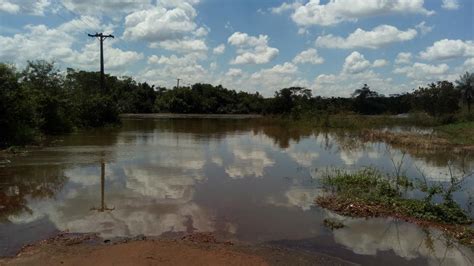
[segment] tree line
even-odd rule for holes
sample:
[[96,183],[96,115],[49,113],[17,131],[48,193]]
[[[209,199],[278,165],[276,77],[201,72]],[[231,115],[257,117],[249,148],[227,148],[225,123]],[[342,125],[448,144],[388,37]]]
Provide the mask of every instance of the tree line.
[[0,64],[0,146],[4,146],[31,143],[36,140],[38,136],[60,134],[70,132],[78,128],[101,127],[106,125],[119,123],[119,113],[191,113],[214,114],[255,114],[288,116],[296,119],[301,117],[342,113],[356,113],[364,115],[390,114],[394,115],[413,112],[424,112],[434,117],[449,120],[464,108],[470,111],[474,96],[474,73],[465,73],[454,84],[447,81],[432,83],[408,93],[386,96],[378,93],[365,84],[354,92],[351,97],[334,97],[326,98],[312,95],[311,90],[300,87],[283,88],[275,92],[274,96],[265,98],[258,93],[239,92],[210,84],[196,84],[184,87],[165,88],[152,86],[145,82],[138,82],[131,78],[106,75],[106,90],[102,91],[99,86],[100,74],[96,72],[90,72],[71,69],[62,72],[49,62],[40,60],[28,62],[25,68],[21,70],[7,64]]

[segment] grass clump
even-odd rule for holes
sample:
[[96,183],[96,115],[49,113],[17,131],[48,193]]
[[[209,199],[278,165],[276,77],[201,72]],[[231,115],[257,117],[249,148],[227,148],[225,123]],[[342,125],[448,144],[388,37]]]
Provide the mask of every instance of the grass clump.
[[[353,173],[336,169],[323,176],[322,182],[326,189],[334,193],[316,199],[316,203],[322,207],[329,209],[346,216],[359,217],[394,217],[425,226],[432,226],[440,228],[459,240],[469,244],[474,243],[474,232],[468,226],[474,222],[469,216],[452,198],[452,187],[446,190],[441,185],[433,186],[428,186],[424,182],[414,183],[402,177],[391,178],[370,167]],[[402,191],[415,188],[425,192],[425,197],[421,199],[408,199],[403,197]],[[442,198],[441,202],[433,202],[435,196]]]
[[333,231],[334,230],[341,229],[345,227],[343,223],[335,219],[330,219],[328,218],[323,220],[323,224],[328,228]]
[[464,122],[445,125],[437,127],[435,129],[439,136],[444,138],[453,144],[464,145],[474,145],[474,122],[472,121],[470,122]]

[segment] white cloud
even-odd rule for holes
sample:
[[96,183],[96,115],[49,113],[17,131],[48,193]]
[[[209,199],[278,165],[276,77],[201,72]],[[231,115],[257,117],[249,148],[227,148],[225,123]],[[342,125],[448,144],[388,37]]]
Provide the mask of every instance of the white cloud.
[[393,79],[384,77],[380,74],[373,71],[374,68],[382,67],[390,63],[384,59],[378,59],[372,62],[366,59],[364,55],[354,50],[350,55],[346,57],[340,73],[336,74],[321,74],[316,77],[312,86],[313,94],[327,97],[331,97],[335,96],[340,97],[349,97],[355,89],[359,89],[364,84],[369,84],[369,86],[378,92],[384,94],[400,93],[406,90],[407,86],[404,84],[393,84]]
[[65,8],[73,12],[86,15],[106,15],[111,17],[115,17],[123,14],[142,9],[151,8],[152,6],[150,0],[119,0],[109,1],[99,0],[101,1],[93,0],[62,0],[61,3]]
[[203,53],[207,52],[208,48],[204,40],[196,39],[189,39],[185,38],[187,39],[173,40],[168,40],[155,43],[151,43],[150,46],[151,48],[155,48],[159,47],[163,48],[167,50],[174,51],[180,53]]
[[374,90],[380,93],[388,95],[388,94],[399,93],[407,90],[408,88],[403,84],[393,84],[392,78],[386,78],[381,75],[370,70],[365,70],[365,71],[355,74],[346,73],[342,72],[338,74],[322,74],[316,77],[313,88],[312,86],[314,95],[319,95],[329,97],[337,96],[344,97],[349,97],[355,90],[360,88],[363,84],[367,84]]
[[232,69],[229,69],[225,75],[229,77],[239,77],[243,75],[243,73],[241,69],[234,68],[230,68]]
[[463,66],[467,71],[474,72],[474,57],[468,59],[464,62]]
[[298,64],[323,64],[325,60],[319,55],[316,49],[311,48],[300,53],[293,59],[293,63]]
[[444,60],[457,58],[464,57],[470,57],[474,56],[474,42],[472,41],[452,40],[448,39],[444,39],[435,42],[432,46],[428,47],[425,51],[420,52],[420,58],[427,60]]
[[223,54],[224,53],[226,48],[225,44],[221,44],[219,45],[213,49],[213,53],[217,55]]
[[459,9],[460,5],[458,0],[442,0],[442,8],[450,10],[455,10]]
[[400,52],[397,56],[395,60],[395,63],[398,64],[411,64],[412,54],[408,52]]
[[[120,49],[116,48],[112,46],[114,42],[111,41],[104,43],[104,49],[105,65],[108,70],[112,70],[119,71],[113,73],[122,73],[128,69],[131,64],[143,59],[144,55],[140,53],[133,51],[124,51]],[[74,52],[71,56],[61,59],[70,66],[77,67],[81,69],[97,69],[100,62],[100,53],[99,46],[98,42],[88,43],[80,52]]]
[[409,1],[405,0],[395,0],[391,1],[381,0],[373,0],[369,1],[365,0],[331,0],[325,4],[321,4],[319,0],[310,0],[305,4],[296,8],[291,17],[295,23],[301,26],[320,25],[325,26],[337,24],[344,21],[356,21],[360,18],[377,16],[387,14],[404,14],[408,13],[430,15],[435,13],[424,8],[424,0],[413,0]]
[[123,35],[125,39],[132,40],[142,40],[154,42],[181,39],[188,34],[195,30],[197,26],[194,20],[197,14],[194,8],[186,2],[183,6],[167,9],[161,6],[157,6],[151,9],[142,10],[134,12],[126,16],[125,21],[125,29]]
[[318,37],[315,44],[320,47],[331,48],[349,49],[358,48],[365,48],[376,49],[392,43],[411,40],[416,37],[417,31],[413,29],[409,29],[405,31],[398,30],[397,28],[389,25],[380,25],[370,31],[366,31],[359,28],[352,33],[346,38],[335,36],[331,34]]
[[422,22],[416,25],[415,24],[415,28],[419,30],[423,36],[424,35],[425,35],[429,33],[433,30],[434,26],[427,26],[425,21],[422,21]]
[[371,63],[367,60],[365,59],[364,55],[363,55],[358,52],[354,51],[347,57],[346,58],[343,66],[343,70],[341,70],[345,73],[354,74],[360,73],[370,68],[371,67]]
[[294,10],[302,6],[302,2],[301,0],[290,3],[285,2],[280,5],[281,6],[270,8],[270,11],[274,14],[281,14],[287,11]]
[[[64,64],[68,67],[74,67],[89,70],[97,69],[99,62],[99,49],[98,42],[92,39],[84,46],[77,50],[73,47],[77,44],[76,38],[70,32],[76,28],[70,26],[73,21],[62,24],[56,28],[49,28],[44,25],[30,26],[25,27],[26,32],[22,34],[17,34],[11,37],[0,36],[0,60],[22,65],[28,60],[42,59],[54,61],[60,64]],[[105,61],[107,69],[118,71],[113,73],[119,73],[131,64],[143,58],[143,54],[132,51],[124,51],[113,46],[117,41],[109,39],[104,43],[105,49]]]
[[268,63],[274,59],[279,53],[278,49],[268,46],[268,35],[259,35],[258,37],[250,36],[247,33],[236,32],[228,38],[228,43],[233,46],[237,47],[237,54],[236,58],[231,61],[231,64],[263,64]]
[[383,59],[378,59],[374,61],[372,65],[372,66],[376,68],[381,67],[383,67],[389,64],[389,62],[387,60]]
[[416,80],[420,80],[435,79],[440,78],[448,72],[449,68],[448,64],[444,64],[432,65],[417,62],[410,66],[401,67],[394,69],[394,73],[400,74],[404,74],[408,77]]
[[190,53],[179,57],[175,55],[167,56],[158,56],[154,55],[148,58],[148,62],[151,66],[144,70],[138,77],[141,80],[146,81],[159,86],[165,86],[170,87],[174,86],[178,77],[188,84],[201,83],[207,83],[212,79],[207,69],[202,65],[200,61],[203,57],[200,56],[202,55]]
[[199,37],[204,37],[208,35],[209,33],[209,29],[205,27],[202,27],[198,28],[194,33],[193,32],[194,36]]
[[51,5],[51,0],[34,0],[36,1],[28,0],[0,0],[0,12],[4,12],[13,14],[17,14],[22,13],[34,15],[44,15],[45,9]]

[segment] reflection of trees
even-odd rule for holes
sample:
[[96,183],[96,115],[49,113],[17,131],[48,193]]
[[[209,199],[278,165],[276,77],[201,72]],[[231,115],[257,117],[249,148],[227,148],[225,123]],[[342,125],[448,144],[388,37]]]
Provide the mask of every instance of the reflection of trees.
[[[313,134],[313,130],[307,127],[292,127],[285,123],[274,120],[261,118],[257,119],[204,119],[188,118],[186,119],[160,119],[156,120],[150,119],[125,119],[123,125],[123,131],[155,132],[155,130],[163,132],[190,134],[199,139],[217,139],[226,137],[229,134],[236,134],[244,132],[253,132],[256,134],[262,132],[269,137],[282,148],[288,148],[290,141],[298,142],[303,138]],[[140,137],[146,138],[146,135]]]
[[9,216],[22,214],[22,213],[31,211],[28,207],[28,200],[30,199],[37,200],[51,198],[62,188],[65,183],[67,178],[64,175],[63,170],[60,166],[54,165],[48,165],[46,166],[29,166],[2,168],[0,171],[0,177],[1,181],[0,186],[0,220],[6,219]]

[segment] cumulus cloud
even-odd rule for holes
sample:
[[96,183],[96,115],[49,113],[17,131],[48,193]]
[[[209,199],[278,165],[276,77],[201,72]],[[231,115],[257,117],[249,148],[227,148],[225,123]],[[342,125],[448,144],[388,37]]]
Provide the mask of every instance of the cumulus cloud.
[[217,46],[213,49],[213,53],[217,55],[223,54],[225,52],[225,48],[226,48],[225,44],[221,44]]
[[464,68],[471,71],[474,70],[474,57],[472,58],[470,58],[465,61],[463,65]]
[[274,14],[281,14],[288,11],[297,9],[298,8],[303,5],[301,0],[300,1],[296,1],[292,3],[283,2],[280,6],[276,7],[270,8],[270,11]]
[[413,29],[409,29],[405,31],[402,31],[393,26],[387,25],[380,25],[370,31],[366,31],[359,28],[352,33],[347,38],[331,35],[333,34],[318,37],[315,44],[320,47],[345,49],[362,48],[376,49],[392,43],[401,42],[411,40],[416,37],[417,31]]
[[198,39],[192,39],[184,38],[186,39],[172,40],[167,40],[150,44],[151,49],[152,48],[157,48],[159,47],[168,50],[180,53],[203,53],[207,52],[208,48],[204,40]]
[[435,42],[432,46],[428,47],[425,51],[420,52],[420,58],[427,60],[445,60],[463,57],[470,57],[474,56],[474,42],[470,41],[456,40],[444,39]]
[[325,60],[319,55],[316,49],[311,48],[300,53],[293,59],[293,63],[298,64],[323,64]]
[[123,35],[125,39],[132,40],[141,40],[155,42],[180,39],[195,30],[197,26],[194,20],[197,15],[197,11],[190,5],[186,3],[181,6],[170,9],[160,6],[149,9],[136,11],[130,14],[125,17],[125,29]]
[[374,61],[372,65],[372,66],[376,68],[381,67],[383,67],[389,64],[389,62],[387,60],[383,59],[378,59]]
[[12,14],[19,14],[21,13],[33,15],[40,15],[38,16],[44,15],[45,10],[51,5],[51,0],[38,0],[34,1],[28,0],[0,0],[0,12],[4,12]]
[[395,60],[395,63],[398,64],[411,64],[412,54],[408,52],[400,52],[397,56]]
[[262,69],[260,71],[253,73],[250,77],[250,82],[252,86],[257,88],[261,88],[265,94],[269,95],[279,88],[290,87],[308,87],[309,83],[305,80],[298,77],[298,67],[294,64],[290,62],[286,62],[283,64],[279,64],[274,66],[270,68]]
[[159,56],[153,55],[148,58],[149,67],[144,70],[138,77],[140,80],[147,81],[153,84],[171,87],[175,85],[175,78],[178,77],[190,84],[208,82],[212,79],[208,70],[203,66],[201,61],[202,59],[201,55],[189,53],[182,56],[170,55],[172,56]]
[[[371,70],[368,70],[355,74],[346,73],[342,72],[338,74],[321,74],[317,76],[312,87],[314,94],[329,97],[337,96],[344,97],[349,97],[355,90],[360,88],[363,84],[367,84],[378,92],[384,94],[388,94],[399,93],[407,90],[408,88],[403,84],[394,85],[392,79],[383,77],[382,75]],[[348,161],[346,156],[344,161]]]
[[228,38],[228,43],[233,46],[237,47],[237,55],[231,62],[231,64],[263,64],[268,63],[274,59],[279,53],[278,49],[268,46],[268,35],[259,35],[258,37],[250,36],[246,33],[236,32]]
[[99,0],[101,1],[93,0],[63,0],[61,2],[64,7],[69,10],[73,12],[85,15],[106,15],[112,17],[119,15],[125,14],[130,12],[138,10],[152,7],[150,0],[119,0],[109,1]]
[[447,74],[450,67],[446,64],[431,65],[417,62],[410,66],[401,67],[394,69],[394,73],[400,74],[404,74],[408,77],[414,79],[420,80],[432,79],[436,79],[443,75]]
[[329,97],[334,96],[349,97],[354,90],[359,88],[364,84],[368,84],[382,94],[400,93],[407,89],[404,84],[399,84],[395,86],[392,79],[383,77],[382,75],[373,71],[373,68],[383,67],[389,63],[386,59],[378,59],[372,62],[366,59],[364,55],[354,50],[350,55],[346,57],[340,73],[336,74],[320,74],[315,79],[312,88],[314,94]]
[[395,0],[391,1],[381,0],[374,0],[370,1],[362,0],[332,0],[322,5],[320,0],[309,0],[306,4],[299,6],[280,6],[280,10],[287,10],[293,8],[292,18],[295,23],[301,26],[321,25],[325,26],[337,24],[346,21],[356,21],[361,18],[377,16],[387,14],[403,14],[410,13],[428,15],[435,13],[424,8],[424,0],[413,0],[409,1],[403,0]]
[[243,75],[243,71],[240,69],[234,68],[230,68],[232,69],[229,69],[225,75],[229,77],[239,77]]
[[[60,64],[65,64],[69,67],[75,67],[88,70],[96,69],[99,64],[99,50],[98,43],[94,40],[90,40],[86,45],[79,49],[74,48],[77,41],[74,35],[70,34],[74,27],[71,26],[69,21],[55,28],[49,28],[44,25],[31,26],[31,25],[25,27],[26,32],[22,34],[17,34],[10,37],[0,36],[0,60],[13,63],[20,65],[24,64],[27,60],[42,59],[54,61]],[[108,40],[104,43],[105,49],[105,61],[108,69],[114,70],[121,74],[120,69],[124,70],[125,67],[143,58],[143,54],[132,51],[126,51],[113,47],[115,40]]]
[[455,10],[459,9],[460,5],[458,0],[442,0],[442,8],[450,10]]
[[425,35],[429,33],[433,30],[434,26],[430,26],[426,25],[426,23],[427,22],[423,21],[422,22],[416,25],[415,24],[415,28],[419,30],[423,36],[424,35]]
[[343,73],[356,74],[364,71],[370,68],[371,67],[371,63],[367,60],[365,59],[364,55],[360,54],[360,53],[355,51],[351,53],[348,57],[346,57],[343,67]]

